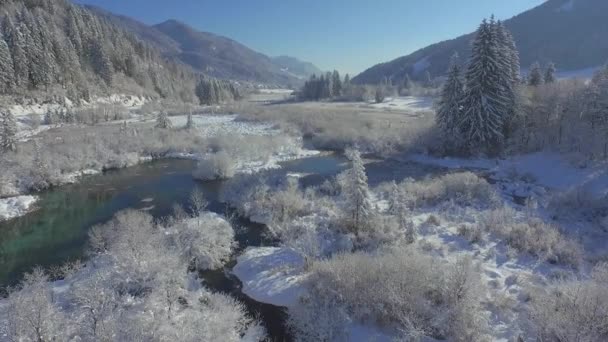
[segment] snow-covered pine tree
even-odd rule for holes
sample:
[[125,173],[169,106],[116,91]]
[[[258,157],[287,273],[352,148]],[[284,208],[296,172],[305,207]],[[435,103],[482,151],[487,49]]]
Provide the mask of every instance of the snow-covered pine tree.
[[510,66],[511,79],[515,85],[521,83],[521,77],[520,62],[519,53],[514,39],[510,31],[505,27],[503,22],[498,21],[497,28],[502,47],[505,54],[508,59],[508,62]]
[[191,111],[188,113],[187,120],[185,128],[189,130],[194,128],[194,123],[192,113]]
[[391,187],[390,192],[388,198],[388,212],[391,214],[396,215],[398,212],[402,201],[401,190],[398,185],[394,180],[391,184]]
[[8,93],[12,91],[14,87],[14,79],[15,75],[12,57],[8,45],[5,40],[1,32],[0,33],[0,93]]
[[503,134],[505,138],[509,137],[511,133],[514,120],[517,110],[518,103],[517,96],[517,88],[519,85],[520,75],[519,55],[512,36],[500,20],[493,25],[499,49],[498,60],[500,66],[499,71],[499,75],[501,79],[503,97],[508,100],[505,104],[505,115],[503,119]]
[[410,216],[410,212],[404,204],[405,203],[401,203],[401,205],[397,208],[397,212],[396,214],[398,219],[400,231],[401,230],[404,232],[406,243],[411,244],[415,242],[416,238],[416,232],[414,224]]
[[161,129],[168,129],[172,128],[172,123],[170,119],[168,117],[167,113],[161,110],[159,114],[158,115],[155,127]]
[[543,84],[543,76],[540,64],[538,62],[534,62],[530,68],[528,79],[528,84],[535,87]]
[[0,127],[0,150],[3,152],[16,151],[17,147],[16,142],[17,124],[15,118],[11,112],[7,110],[2,110],[0,113],[1,118]]
[[347,73],[344,77],[343,87],[344,86],[345,86],[349,85],[351,81],[349,73],[348,75]]
[[384,87],[383,85],[378,85],[375,90],[375,101],[376,103],[380,103],[384,102],[385,98],[385,94]]
[[351,222],[354,233],[357,233],[365,228],[371,217],[373,215],[368,186],[364,165],[359,150],[353,149],[346,152],[352,163],[352,167],[349,171],[349,182],[347,185],[346,193],[349,204],[348,210],[351,215]]
[[555,82],[556,80],[556,75],[555,77],[556,69],[555,64],[552,62],[550,62],[547,67],[545,72],[544,79],[544,83],[546,84],[550,84]]
[[504,119],[508,114],[508,105],[510,100],[505,94],[503,74],[500,69],[505,67],[499,62],[500,46],[492,24],[484,19],[476,33],[468,68],[466,74],[466,88],[463,103],[463,110],[462,119],[459,125],[465,140],[472,151],[485,151],[495,154],[501,149],[504,137],[503,133]]
[[442,130],[447,140],[451,142],[460,140],[460,134],[459,123],[461,122],[462,102],[464,95],[464,85],[461,76],[461,69],[458,61],[459,57],[457,53],[452,56],[447,78],[443,87],[437,112],[436,121],[438,125]]
[[15,85],[19,87],[24,87],[28,84],[29,70],[29,65],[27,55],[25,49],[26,42],[25,33],[21,30],[26,27],[23,25],[16,26],[10,16],[6,16],[3,20],[3,29],[6,40],[12,55],[14,70],[14,77]]
[[333,95],[334,97],[343,95],[342,94],[342,87],[343,87],[341,78],[339,72],[335,69],[332,75]]

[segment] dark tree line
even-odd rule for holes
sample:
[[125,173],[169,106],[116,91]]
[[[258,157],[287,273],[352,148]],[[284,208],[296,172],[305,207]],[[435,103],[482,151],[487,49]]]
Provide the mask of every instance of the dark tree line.
[[[1,2],[0,31],[0,94],[25,94],[33,90],[51,91],[64,94],[72,100],[89,99],[91,95],[108,93],[112,91],[123,91],[154,93],[161,98],[170,98],[188,102],[214,103],[233,99],[238,92],[225,82],[211,81],[183,65],[165,59],[156,49],[140,40],[133,35],[83,7],[72,4],[65,0],[9,0]],[[210,82],[215,85],[211,88],[203,86]]]
[[338,71],[334,70],[333,72],[327,72],[326,74],[319,77],[312,75],[310,79],[306,82],[300,92],[300,98],[303,100],[312,100],[316,101],[324,99],[329,99],[342,96],[346,87],[350,84],[350,78],[347,73],[343,81]]

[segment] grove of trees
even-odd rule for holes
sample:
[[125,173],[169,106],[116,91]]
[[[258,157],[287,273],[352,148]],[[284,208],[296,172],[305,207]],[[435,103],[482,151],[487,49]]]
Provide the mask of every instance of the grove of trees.
[[73,101],[90,99],[91,95],[124,92],[177,100],[185,102],[208,104],[231,100],[239,96],[234,84],[229,82],[210,79],[196,73],[184,65],[165,59],[158,50],[136,38],[133,34],[114,25],[106,19],[81,6],[72,4],[65,0],[53,0],[19,1],[7,0],[0,4],[3,15],[0,16],[0,94],[13,95],[24,95],[36,90],[68,97]]

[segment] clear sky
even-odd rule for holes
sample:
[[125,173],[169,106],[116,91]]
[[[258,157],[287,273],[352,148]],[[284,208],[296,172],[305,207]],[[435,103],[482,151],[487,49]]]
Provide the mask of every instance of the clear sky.
[[314,63],[323,70],[337,69],[341,71],[356,74],[375,64],[393,59],[407,54],[427,45],[473,31],[482,19],[493,14],[499,19],[506,19],[542,3],[546,0],[76,0],[76,2],[96,5],[116,13],[127,15],[149,24],[155,24],[170,19],[177,19],[198,29],[226,36],[267,55],[274,56],[286,54]]

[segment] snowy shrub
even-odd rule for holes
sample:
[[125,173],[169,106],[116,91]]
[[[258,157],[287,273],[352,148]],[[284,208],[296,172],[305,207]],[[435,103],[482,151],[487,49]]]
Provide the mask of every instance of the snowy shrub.
[[[96,250],[87,266],[71,272],[61,281],[59,290],[51,288],[57,284],[48,283],[48,277],[38,269],[26,276],[21,286],[10,292],[6,306],[0,302],[2,309],[6,308],[6,314],[0,310],[0,336],[6,336],[11,341],[228,341],[262,341],[265,337],[265,331],[258,321],[249,317],[245,307],[229,296],[212,292],[202,287],[195,273],[188,273],[188,261],[181,257],[179,247],[184,247],[171,239],[177,236],[186,241],[189,237],[176,233],[173,227],[167,230],[153,223],[149,214],[133,211],[126,211],[119,214],[109,223],[96,229],[94,234]],[[224,237],[203,242],[200,236],[194,236],[188,245],[202,255],[202,263],[212,264],[230,253],[230,246],[226,245],[227,236],[232,236],[232,230],[226,223],[223,227],[216,216],[204,216],[200,224],[207,223],[207,237],[220,236]],[[184,224],[197,223],[197,219],[192,219]],[[198,230],[189,225],[186,230]],[[204,251],[205,245],[210,250]]]
[[226,152],[220,151],[199,161],[196,168],[193,172],[193,177],[197,179],[204,180],[227,179],[232,178],[235,173],[235,164],[233,158],[229,156]]
[[483,231],[479,225],[474,225],[462,224],[458,226],[458,234],[466,239],[472,243],[479,243],[483,241]]
[[47,283],[48,277],[40,268],[36,268],[33,272],[25,275],[24,279],[18,288],[14,289],[9,292],[8,303],[5,322],[0,321],[0,333],[4,333],[10,341],[41,341],[64,340],[66,339],[64,328],[67,321],[64,320],[62,313],[53,301],[53,295]]
[[533,293],[531,303],[531,317],[536,326],[539,340],[546,341],[580,342],[585,341],[608,341],[608,264],[604,263],[595,267],[591,279],[559,281],[548,288],[537,288]]
[[[361,253],[339,255],[330,260],[317,262],[313,265],[308,284],[310,294],[302,300],[301,307],[290,313],[290,324],[298,340],[309,341],[336,336],[331,340],[348,340],[343,323],[352,320],[358,322],[372,322],[400,332],[404,337],[413,339],[424,336],[441,339],[449,337],[459,341],[482,341],[486,323],[479,315],[480,274],[467,258],[451,264],[442,264],[412,248],[401,248],[383,253],[370,255]],[[328,320],[317,318],[331,316]]]
[[458,173],[448,174],[441,177],[429,180],[414,182],[410,181],[401,184],[405,200],[409,206],[433,206],[449,200],[462,206],[495,206],[498,202],[498,195],[490,184],[483,179],[471,172]]
[[214,214],[202,214],[200,218],[194,218],[179,222],[167,229],[169,231],[186,263],[194,266],[200,270],[215,269],[220,268],[223,264],[229,260],[235,246],[234,235],[234,231],[231,225],[226,221]]
[[521,253],[528,253],[541,258],[549,262],[573,266],[576,267],[582,262],[582,250],[579,244],[563,235],[557,227],[546,223],[537,218],[526,216],[522,218],[518,218],[517,212],[509,207],[502,207],[485,213],[479,223],[481,229],[488,231],[496,235],[511,247]]
[[592,194],[579,188],[559,193],[552,197],[548,205],[549,210],[557,217],[572,216],[580,215],[587,220],[593,221],[604,215],[608,215],[608,205],[606,199]]

